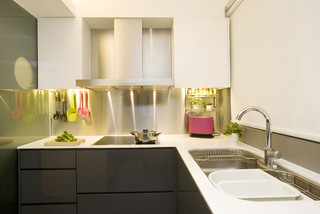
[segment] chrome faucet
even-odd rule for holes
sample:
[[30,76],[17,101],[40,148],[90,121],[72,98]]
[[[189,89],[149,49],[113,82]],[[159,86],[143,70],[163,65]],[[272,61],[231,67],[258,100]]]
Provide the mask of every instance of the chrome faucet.
[[273,147],[272,149],[271,133],[272,135],[271,126],[271,120],[269,114],[263,109],[259,107],[254,106],[250,106],[245,108],[237,115],[236,119],[240,121],[243,115],[248,112],[251,111],[256,111],[260,113],[265,117],[266,121],[266,132],[267,136],[266,143],[266,147],[264,150],[264,161],[268,168],[274,168],[274,159],[278,159],[281,158],[281,153],[278,151],[274,151]]

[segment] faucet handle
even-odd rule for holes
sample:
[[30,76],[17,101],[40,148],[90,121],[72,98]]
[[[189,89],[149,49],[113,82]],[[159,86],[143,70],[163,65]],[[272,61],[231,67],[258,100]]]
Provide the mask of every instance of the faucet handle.
[[280,159],[282,155],[279,151],[274,151],[273,153],[273,157],[276,159]]
[[271,167],[272,169],[276,169],[279,167],[275,164],[274,163],[274,159],[280,159],[282,155],[281,154],[279,151],[272,151],[271,163],[272,162]]
[[265,148],[264,152],[265,156],[264,154],[265,159],[265,163],[268,168],[274,168],[274,159],[278,159],[281,158],[281,153],[278,151],[274,151],[273,148]]
[[[272,155],[272,159],[280,159],[281,157],[281,153],[278,151],[273,151]],[[272,160],[272,164],[273,164],[272,167],[272,169],[277,169],[278,167],[278,165],[274,164],[273,165],[274,161],[273,163],[274,160]]]

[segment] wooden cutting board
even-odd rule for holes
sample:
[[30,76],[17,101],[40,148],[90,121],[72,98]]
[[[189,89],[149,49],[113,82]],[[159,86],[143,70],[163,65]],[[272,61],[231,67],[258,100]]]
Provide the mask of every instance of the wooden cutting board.
[[78,137],[78,140],[73,142],[56,142],[54,139],[46,142],[43,144],[46,146],[75,146],[79,145],[83,142],[85,142],[85,139],[79,139]]

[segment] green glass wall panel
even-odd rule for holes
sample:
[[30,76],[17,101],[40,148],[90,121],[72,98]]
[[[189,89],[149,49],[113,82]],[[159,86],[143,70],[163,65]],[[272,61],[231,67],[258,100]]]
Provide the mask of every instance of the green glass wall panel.
[[1,0],[0,3],[0,76],[0,89],[33,89],[37,88],[37,20],[31,15],[11,0]]
[[[17,147],[26,143],[49,136],[48,101],[48,92],[41,90],[30,90],[37,88],[37,19],[32,16],[12,0],[1,0],[0,3],[0,105],[0,213],[9,214],[14,214],[18,213],[18,186],[17,165],[18,167]],[[21,104],[22,114],[18,114],[12,113],[16,107],[15,95],[17,98],[18,107],[20,110],[20,95],[21,97]],[[29,95],[29,103],[27,103]]]

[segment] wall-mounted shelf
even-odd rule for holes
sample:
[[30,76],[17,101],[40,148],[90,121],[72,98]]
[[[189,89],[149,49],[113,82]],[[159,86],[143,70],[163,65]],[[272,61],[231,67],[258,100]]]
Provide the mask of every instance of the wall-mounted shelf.
[[201,95],[187,94],[186,96],[189,98],[196,97],[203,98],[207,98],[218,97],[218,95],[217,94],[207,95]]
[[[212,127],[214,132],[219,127],[218,123],[219,125],[218,119],[216,122],[217,116],[219,113],[219,95],[217,92],[218,90],[214,88],[186,88],[185,91],[185,124],[186,131],[191,132],[196,130],[189,127],[198,127],[199,124],[195,124],[195,121],[202,121],[207,125],[211,125],[204,121],[209,121],[213,120],[212,122],[214,123]],[[198,132],[200,133],[204,131],[199,129]],[[189,124],[192,118],[192,125]],[[204,118],[203,120],[199,120],[199,118]]]
[[[219,95],[217,93],[217,89],[209,88],[187,88],[186,90],[185,103],[185,109],[186,113],[194,112],[197,113],[206,112],[210,112],[214,111],[219,107],[218,100]],[[197,105],[198,104],[201,106],[196,106],[197,108],[193,105]],[[210,107],[206,108],[208,104]]]
[[188,108],[188,107],[185,109],[186,113],[191,113],[192,112],[196,113],[207,112],[213,112],[217,110],[217,108],[213,108],[209,110],[205,108],[196,109]]

